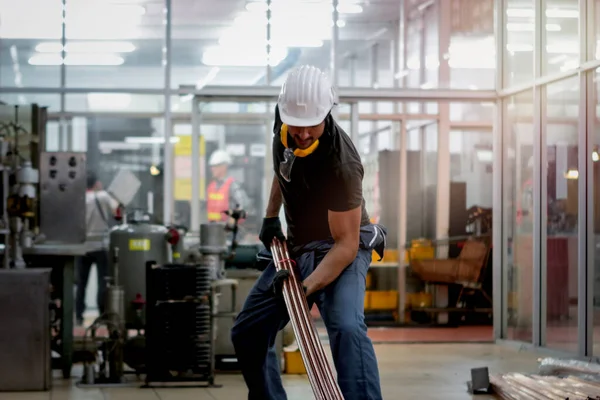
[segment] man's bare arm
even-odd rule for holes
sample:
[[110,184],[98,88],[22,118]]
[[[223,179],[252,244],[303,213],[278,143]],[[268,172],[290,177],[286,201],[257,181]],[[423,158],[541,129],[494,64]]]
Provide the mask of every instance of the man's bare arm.
[[282,204],[282,195],[280,187],[279,182],[276,176],[274,176],[273,179],[270,194],[269,200],[266,211],[266,218],[278,217],[279,215]]
[[336,279],[344,270],[348,266],[353,262],[357,255],[359,246],[361,214],[361,206],[348,211],[338,212],[329,211],[328,216],[330,231],[335,242],[333,246],[311,275],[310,275],[303,281],[308,295],[324,288]]

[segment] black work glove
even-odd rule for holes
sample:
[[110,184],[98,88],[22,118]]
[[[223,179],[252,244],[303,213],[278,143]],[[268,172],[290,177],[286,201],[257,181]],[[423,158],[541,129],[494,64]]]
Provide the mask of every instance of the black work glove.
[[[272,281],[271,288],[274,294],[277,299],[283,300],[283,289],[284,283],[289,277],[291,273],[287,270],[284,269],[277,271]],[[302,288],[305,294],[307,289],[303,284]]]
[[269,218],[264,218],[260,233],[259,238],[264,245],[266,249],[270,251],[273,238],[277,238],[281,241],[285,241],[285,236],[282,230],[281,223],[279,217],[271,217]]
[[276,298],[283,299],[283,289],[284,283],[289,277],[291,273],[287,270],[283,270],[283,269],[276,272],[275,276],[273,278],[271,287]]

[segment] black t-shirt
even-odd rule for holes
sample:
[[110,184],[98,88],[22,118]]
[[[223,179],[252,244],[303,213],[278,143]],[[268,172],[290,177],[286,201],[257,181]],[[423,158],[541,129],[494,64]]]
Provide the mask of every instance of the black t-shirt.
[[[325,240],[331,238],[328,220],[328,211],[344,212],[362,206],[361,227],[370,223],[362,192],[362,183],[364,172],[360,157],[350,138],[337,124],[331,115],[326,118],[324,134],[319,138],[319,145],[313,153],[305,157],[296,156],[292,166],[290,183],[280,175],[279,167],[284,158],[285,147],[281,141],[280,134],[282,124],[277,107],[275,113],[273,149],[274,172],[278,179],[283,197],[284,210],[288,228],[287,237],[292,246],[301,246],[315,240]],[[293,146],[293,139],[288,135],[288,146]]]

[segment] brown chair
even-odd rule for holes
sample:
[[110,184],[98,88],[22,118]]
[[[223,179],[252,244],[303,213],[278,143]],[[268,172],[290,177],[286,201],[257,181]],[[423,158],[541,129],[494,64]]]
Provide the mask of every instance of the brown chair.
[[463,295],[477,291],[481,292],[482,294],[491,304],[492,300],[489,296],[482,288],[482,284],[485,268],[487,264],[489,253],[489,240],[483,239],[469,238],[465,242],[463,247],[458,257],[445,259],[430,259],[412,260],[410,264],[412,271],[423,281],[430,284],[460,284],[462,287],[458,300],[459,303]]

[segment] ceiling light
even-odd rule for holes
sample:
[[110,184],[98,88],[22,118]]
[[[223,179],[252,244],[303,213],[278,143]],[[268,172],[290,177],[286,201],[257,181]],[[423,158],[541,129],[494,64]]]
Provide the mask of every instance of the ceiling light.
[[533,51],[533,46],[528,44],[507,44],[506,49],[507,47],[507,51],[514,53],[515,52],[529,52]]
[[[568,10],[562,9],[555,8],[546,10],[545,15],[549,18],[578,18],[579,14],[578,10]],[[506,14],[508,17],[515,18],[535,18],[535,11],[531,8],[515,8],[513,9],[507,9]]]
[[69,66],[116,66],[124,64],[124,59],[120,56],[109,54],[70,54],[65,57],[65,65]]
[[[161,144],[165,143],[165,137],[148,137],[134,136],[132,137],[125,137],[125,142],[135,144]],[[177,136],[172,136],[170,139],[170,143],[178,143],[181,139]]]
[[[506,23],[507,31],[512,32],[534,32],[534,23]],[[561,26],[558,24],[546,24],[546,30],[556,32],[561,30]]]
[[598,152],[597,151],[593,151],[592,155],[592,159],[594,162],[598,162],[600,160],[600,156]]
[[[65,52],[80,53],[126,53],[134,51],[137,48],[130,42],[122,42],[87,41],[83,42],[68,42],[65,46]],[[35,49],[37,52],[46,53],[60,53],[62,50],[62,44],[59,42],[45,42],[37,45]]]
[[[69,66],[116,66],[121,65],[125,62],[123,58],[112,54],[70,54],[65,57],[64,64]],[[28,59],[29,65],[46,66],[57,66],[63,64],[63,60],[60,54],[37,54]]]
[[266,48],[217,46],[208,48],[203,53],[202,61],[205,65],[216,66],[235,66],[260,67],[268,65],[273,67],[276,66],[287,57],[288,52],[286,48],[277,48],[271,49],[270,58],[266,52]]
[[505,14],[509,17],[518,18],[526,18],[533,17],[535,16],[534,11],[533,9],[523,8],[519,8],[515,9],[507,9]]
[[338,13],[345,14],[358,14],[363,12],[363,9],[361,5],[355,4],[341,3],[343,4],[338,4],[337,9]]

